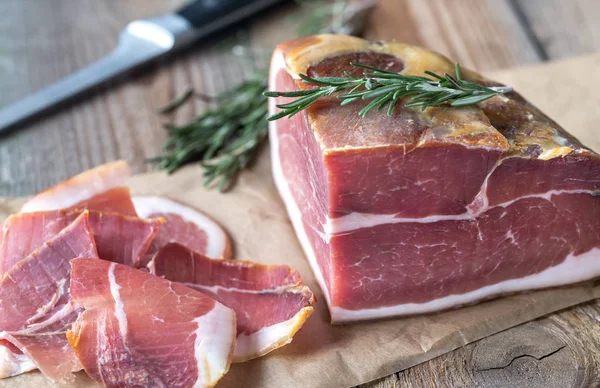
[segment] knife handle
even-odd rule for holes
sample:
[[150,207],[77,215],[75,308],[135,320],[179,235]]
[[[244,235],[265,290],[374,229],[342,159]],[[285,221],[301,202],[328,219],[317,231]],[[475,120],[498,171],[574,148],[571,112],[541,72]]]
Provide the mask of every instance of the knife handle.
[[223,28],[247,18],[264,9],[282,0],[196,0],[180,9],[177,14],[183,17],[196,29],[207,29],[213,32],[221,28]]

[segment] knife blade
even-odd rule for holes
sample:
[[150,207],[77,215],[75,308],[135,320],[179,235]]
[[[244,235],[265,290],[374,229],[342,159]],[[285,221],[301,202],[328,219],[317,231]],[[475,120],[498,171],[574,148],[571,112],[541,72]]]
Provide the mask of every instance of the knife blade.
[[134,21],[128,24],[120,34],[117,47],[105,57],[46,87],[16,102],[8,104],[0,109],[0,135],[11,129],[16,129],[24,120],[40,114],[95,87],[137,67],[187,45],[194,41],[247,18],[283,0],[196,0],[177,11],[146,19]]

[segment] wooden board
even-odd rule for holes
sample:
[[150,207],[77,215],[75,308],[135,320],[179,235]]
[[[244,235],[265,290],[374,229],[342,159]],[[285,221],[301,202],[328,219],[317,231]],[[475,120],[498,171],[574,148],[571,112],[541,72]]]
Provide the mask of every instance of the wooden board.
[[[165,136],[160,124],[170,119],[184,123],[205,107],[199,100],[166,119],[157,116],[154,111],[190,85],[211,94],[221,90],[250,69],[227,56],[212,40],[198,45],[177,58],[159,63],[138,76],[126,79],[46,119],[27,126],[25,130],[0,139],[0,195],[28,195],[94,165],[119,158],[127,158],[137,172],[149,171],[145,159],[157,154]],[[367,27],[367,36],[376,39],[397,39],[439,50],[466,65],[485,71],[597,51],[600,47],[600,2],[594,0],[381,0]],[[378,383],[380,387],[419,386],[569,386],[593,386],[599,375],[600,338],[596,327],[600,318],[600,302],[593,302],[543,319],[508,331],[500,337],[492,337],[398,374]],[[184,0],[3,0],[0,5],[4,20],[0,27],[0,105],[19,98],[104,55],[114,47],[119,30],[130,20],[174,9]],[[251,24],[250,35],[241,36],[256,46],[266,47],[293,35],[284,16],[291,7],[283,6]],[[492,366],[479,363],[486,358],[498,361]],[[529,337],[536,339],[532,344],[524,342]],[[554,352],[562,343],[568,347]]]

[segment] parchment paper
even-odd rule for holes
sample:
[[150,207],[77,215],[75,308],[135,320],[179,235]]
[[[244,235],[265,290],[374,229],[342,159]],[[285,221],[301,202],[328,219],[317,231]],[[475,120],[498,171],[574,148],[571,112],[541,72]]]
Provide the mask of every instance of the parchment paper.
[[[544,315],[600,296],[600,282],[564,288],[540,291],[506,297],[443,313],[343,326],[330,326],[325,302],[305,259],[271,179],[268,150],[264,151],[251,171],[244,173],[233,191],[225,195],[202,189],[201,168],[191,166],[169,177],[162,173],[140,175],[131,179],[130,184],[135,193],[166,195],[204,210],[224,225],[234,240],[235,258],[246,258],[266,263],[286,263],[298,269],[318,298],[316,310],[291,344],[257,360],[235,365],[217,387],[342,387],[355,385],[382,377],[425,361],[481,338]],[[546,65],[541,65],[489,75],[494,78],[512,85],[590,147],[600,151],[600,93],[600,78],[589,78],[600,65],[600,55]],[[0,382],[1,387],[39,388],[48,386],[79,387],[96,386],[82,373],[77,374],[75,382],[53,385],[37,371]],[[23,199],[0,199],[0,219],[17,210]]]

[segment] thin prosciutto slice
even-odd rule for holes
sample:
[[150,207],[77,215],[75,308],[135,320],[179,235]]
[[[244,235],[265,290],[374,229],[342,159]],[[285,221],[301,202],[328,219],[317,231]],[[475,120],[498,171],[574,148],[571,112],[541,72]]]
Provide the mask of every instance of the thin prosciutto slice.
[[62,182],[38,194],[23,205],[21,212],[33,212],[62,209],[77,209],[86,208],[94,210],[112,211],[131,215],[135,215],[135,211],[132,205],[128,189],[123,186],[126,180],[131,174],[128,164],[124,161],[108,163],[86,171]]
[[72,261],[71,295],[76,303],[85,308],[68,334],[68,338],[86,372],[91,378],[107,387],[211,387],[228,371],[235,340],[235,313],[207,296],[185,286],[165,280],[133,268],[100,260],[77,260]]
[[161,249],[149,264],[150,272],[154,274],[198,290],[231,308],[237,313],[237,342],[234,354],[234,362],[240,362],[261,356],[291,342],[293,337],[313,311],[315,299],[309,288],[303,284],[298,272],[286,265],[263,265],[249,261],[225,260],[212,260],[177,243],[170,243]]
[[69,209],[86,209],[110,212],[114,212],[126,215],[136,216],[136,214],[129,188],[127,187],[121,186],[106,191],[102,193],[81,201],[69,207]]
[[78,311],[71,302],[69,293],[70,273],[69,261],[74,258],[98,258],[97,252],[88,219],[88,212],[83,212],[68,226],[37,250],[11,268],[0,281],[0,339],[11,344],[2,348],[5,356],[0,367],[1,377],[8,377],[31,369],[34,365],[52,380],[59,380],[69,377],[72,372],[82,369],[66,338],[66,332],[77,317]]
[[230,259],[232,254],[231,245],[228,235],[218,223],[205,214],[195,209],[165,197],[153,196],[134,196],[132,199],[137,213],[140,217],[147,218],[163,217],[166,221],[148,251],[149,256],[155,253],[169,242],[177,242],[205,255],[213,259]]
[[[64,208],[71,209],[88,209],[113,212],[134,216],[136,214],[131,198],[129,188],[122,186],[130,175],[130,169],[125,161],[112,162],[80,174],[38,194],[23,206],[22,211],[29,212]],[[46,241],[58,233],[74,217],[66,217],[60,222],[53,222],[54,217],[50,217],[40,224],[23,225],[12,230],[10,223],[0,226],[0,276],[14,264],[39,247]],[[11,369],[6,371],[0,370],[0,375],[18,374],[31,369],[33,364],[26,356],[11,347],[6,347],[4,342],[0,341],[0,368],[5,367]],[[100,243],[103,256],[126,262],[128,253],[117,245],[119,239],[112,239],[113,233],[108,233],[107,238]],[[104,225],[110,226],[111,222],[103,222],[97,217],[98,222],[95,230]],[[139,262],[137,253],[133,252],[130,256],[136,266]],[[10,241],[5,245],[4,236],[10,234]],[[148,248],[144,244],[139,256]],[[96,233],[96,239],[106,234],[102,233]],[[30,221],[38,221],[38,217],[32,217]],[[79,212],[71,214],[76,217]]]
[[[89,210],[89,221],[97,246],[100,258],[133,266],[137,266],[158,232],[162,219],[145,219],[113,213],[101,212]],[[30,213],[20,213],[9,217],[3,225],[0,233],[3,237],[0,247],[0,274],[4,273],[17,262],[39,247],[46,241],[53,237],[80,215],[82,211],[75,211],[53,210],[53,211]]]

